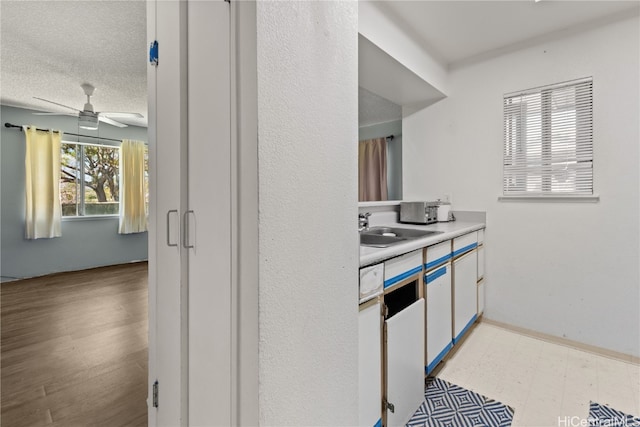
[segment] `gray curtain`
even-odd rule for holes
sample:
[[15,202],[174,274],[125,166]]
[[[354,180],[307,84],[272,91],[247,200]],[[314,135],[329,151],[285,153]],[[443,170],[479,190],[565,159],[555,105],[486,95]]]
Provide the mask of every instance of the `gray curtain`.
[[359,142],[359,201],[379,201],[388,199],[387,181],[387,177],[386,138],[375,138],[377,139],[364,140]]

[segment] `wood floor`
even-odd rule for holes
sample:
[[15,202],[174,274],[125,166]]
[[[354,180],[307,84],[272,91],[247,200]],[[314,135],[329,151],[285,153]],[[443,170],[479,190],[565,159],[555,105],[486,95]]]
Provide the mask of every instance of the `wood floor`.
[[147,263],[137,263],[55,275],[1,284],[0,290],[1,332],[1,424],[6,427],[39,426],[142,426],[147,424],[147,294]]

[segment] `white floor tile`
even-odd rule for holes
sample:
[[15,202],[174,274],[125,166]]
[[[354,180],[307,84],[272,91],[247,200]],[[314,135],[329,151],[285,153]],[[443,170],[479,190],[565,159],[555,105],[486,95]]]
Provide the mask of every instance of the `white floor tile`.
[[449,359],[437,375],[441,378],[507,404],[516,410],[512,426],[558,426],[559,417],[573,417],[587,419],[590,401],[601,403],[635,416],[640,416],[640,366],[601,356],[577,349],[526,336],[491,325],[481,323],[472,330],[470,335],[461,345],[454,357]]

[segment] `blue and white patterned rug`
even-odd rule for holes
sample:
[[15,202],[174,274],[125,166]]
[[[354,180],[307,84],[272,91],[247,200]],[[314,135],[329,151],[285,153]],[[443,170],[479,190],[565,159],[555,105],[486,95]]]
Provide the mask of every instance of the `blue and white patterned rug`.
[[461,426],[506,427],[511,426],[514,411],[511,407],[435,377],[428,377],[425,392],[425,400],[406,425],[412,427],[456,427]]
[[593,402],[590,402],[590,408],[588,421],[588,425],[591,427],[601,426],[614,427],[640,427],[640,417],[635,417],[601,404]]

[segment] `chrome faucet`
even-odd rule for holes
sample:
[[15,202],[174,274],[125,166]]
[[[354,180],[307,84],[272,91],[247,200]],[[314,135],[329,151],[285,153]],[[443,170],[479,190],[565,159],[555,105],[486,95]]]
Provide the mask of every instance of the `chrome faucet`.
[[359,214],[359,228],[358,230],[359,232],[368,230],[369,228],[369,218],[372,214],[368,212],[367,213]]

